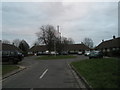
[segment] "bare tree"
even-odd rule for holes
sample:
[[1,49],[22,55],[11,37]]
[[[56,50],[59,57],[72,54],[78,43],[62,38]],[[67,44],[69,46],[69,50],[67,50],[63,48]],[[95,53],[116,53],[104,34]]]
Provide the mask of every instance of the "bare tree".
[[84,38],[83,43],[84,44],[90,48],[92,48],[94,43],[93,44],[93,40],[90,38]]
[[33,46],[37,46],[41,44],[42,43],[38,40],[36,40],[33,42]]
[[72,38],[68,38],[68,44],[74,44],[75,43],[73,39]]
[[15,45],[17,47],[19,47],[19,45],[21,41],[22,40],[16,39],[14,41],[13,39],[13,43],[12,41],[13,45]]
[[56,32],[57,32],[53,26],[51,25],[45,25],[41,27],[39,32],[37,34],[36,32],[39,42],[40,42],[46,45],[48,50],[50,51],[54,50],[54,44],[56,40],[57,35]]
[[10,44],[10,41],[8,40],[3,40],[2,43],[6,44]]
[[71,38],[61,37],[61,39],[60,41],[59,39],[60,43],[57,43],[57,50],[59,53],[65,50],[66,50],[66,48],[69,44],[73,44],[74,42],[75,41]]
[[68,39],[65,37],[61,37],[61,35],[59,31],[54,28],[54,26],[50,25],[45,25],[41,27],[39,32],[37,33],[36,34],[38,38],[38,41],[41,43],[46,45],[48,50],[50,51],[54,50],[58,52],[61,52],[67,44],[73,44],[74,42],[72,38],[68,38]]

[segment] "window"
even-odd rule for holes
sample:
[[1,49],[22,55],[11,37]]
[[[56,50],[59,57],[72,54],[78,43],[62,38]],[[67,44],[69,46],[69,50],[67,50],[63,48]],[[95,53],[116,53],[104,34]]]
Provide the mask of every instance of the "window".
[[6,51],[2,51],[2,55],[8,55],[8,52]]

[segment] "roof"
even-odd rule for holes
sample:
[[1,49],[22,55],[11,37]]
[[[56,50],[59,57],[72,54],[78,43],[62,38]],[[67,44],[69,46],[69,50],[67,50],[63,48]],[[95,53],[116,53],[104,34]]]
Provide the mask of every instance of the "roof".
[[65,48],[69,51],[76,50],[76,51],[79,50],[90,50],[90,48],[83,44],[71,44],[69,45]]
[[[64,50],[72,51],[73,50],[89,50],[91,49],[83,44],[69,44],[71,45],[67,45]],[[47,50],[45,45],[41,45],[37,46],[34,46],[30,49],[28,50],[33,52],[42,51],[46,51]]]
[[34,52],[41,51],[46,51],[47,50],[45,45],[40,45],[38,46],[34,46],[27,51],[31,51]]
[[105,41],[104,41],[98,45],[95,49],[99,49],[108,48],[112,48],[117,47],[115,48],[120,47],[120,37],[113,39]]
[[10,44],[6,44],[2,43],[1,46],[2,44],[2,50],[11,50],[11,51],[15,50],[21,52],[23,51],[21,50],[15,46]]

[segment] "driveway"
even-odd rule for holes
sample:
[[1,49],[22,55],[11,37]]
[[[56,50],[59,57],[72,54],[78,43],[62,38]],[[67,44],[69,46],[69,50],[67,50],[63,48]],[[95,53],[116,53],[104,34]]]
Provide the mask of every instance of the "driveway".
[[14,75],[7,78],[8,79],[3,80],[2,86],[4,87],[2,88],[80,88],[85,86],[81,84],[81,86],[78,82],[78,79],[76,75],[73,72],[69,65],[70,62],[75,61],[86,59],[88,57],[83,56],[79,56],[75,59],[58,60],[35,60],[36,56],[31,56],[29,57],[25,57],[23,61],[18,64],[26,67],[28,68]]

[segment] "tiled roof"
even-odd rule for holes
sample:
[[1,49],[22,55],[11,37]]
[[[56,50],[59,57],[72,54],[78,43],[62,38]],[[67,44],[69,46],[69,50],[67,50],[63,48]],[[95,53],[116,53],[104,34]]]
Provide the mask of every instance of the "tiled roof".
[[21,50],[15,46],[10,44],[6,44],[2,43],[1,46],[2,44],[2,50],[11,50],[11,51],[15,50],[21,52],[23,51]]
[[76,50],[89,50],[91,49],[83,44],[71,44],[67,46],[66,49],[66,50],[70,51],[74,50],[78,51]]
[[113,39],[105,41],[104,41],[97,46],[96,49],[111,48],[118,47],[120,47],[120,37]]
[[[91,49],[83,44],[69,44],[71,45],[67,45],[64,50],[72,51],[73,50],[89,50]],[[46,51],[47,50],[45,45],[42,45],[38,46],[34,46],[30,49],[28,50],[33,52],[42,51]]]
[[46,51],[47,50],[45,45],[42,45],[38,46],[33,46],[33,47],[28,50],[34,52],[41,51]]

